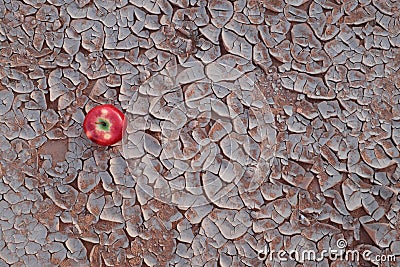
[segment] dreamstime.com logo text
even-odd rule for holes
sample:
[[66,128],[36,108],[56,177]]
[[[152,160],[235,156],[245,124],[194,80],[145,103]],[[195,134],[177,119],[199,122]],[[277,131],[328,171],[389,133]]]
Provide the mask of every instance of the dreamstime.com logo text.
[[271,261],[276,260],[280,262],[284,262],[290,260],[299,262],[310,261],[314,261],[319,262],[324,260],[325,258],[333,261],[338,260],[343,260],[347,261],[358,262],[362,259],[366,261],[379,263],[388,262],[396,262],[396,255],[385,255],[387,254],[377,255],[372,252],[373,251],[367,250],[362,251],[356,250],[352,250],[346,249],[347,245],[347,241],[344,239],[339,239],[336,244],[337,249],[325,249],[319,252],[312,250],[304,250],[300,251],[292,250],[288,251],[284,250],[270,250],[268,245],[265,246],[264,249],[258,251],[258,259],[262,261],[268,260]]

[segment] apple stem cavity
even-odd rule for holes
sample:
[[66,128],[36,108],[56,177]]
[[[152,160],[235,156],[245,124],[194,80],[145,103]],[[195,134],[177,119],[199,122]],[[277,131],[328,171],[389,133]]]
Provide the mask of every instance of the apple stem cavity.
[[105,131],[109,130],[109,122],[103,119],[99,119],[99,121],[95,122],[95,124],[100,125],[100,129]]

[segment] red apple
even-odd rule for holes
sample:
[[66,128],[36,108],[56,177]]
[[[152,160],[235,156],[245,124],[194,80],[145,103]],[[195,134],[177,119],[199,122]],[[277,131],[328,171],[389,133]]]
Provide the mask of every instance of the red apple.
[[120,141],[125,130],[127,125],[125,116],[119,109],[109,103],[104,105],[96,106],[89,111],[84,120],[83,124],[83,128],[85,133],[89,139],[97,144],[104,146],[108,146],[116,143]]

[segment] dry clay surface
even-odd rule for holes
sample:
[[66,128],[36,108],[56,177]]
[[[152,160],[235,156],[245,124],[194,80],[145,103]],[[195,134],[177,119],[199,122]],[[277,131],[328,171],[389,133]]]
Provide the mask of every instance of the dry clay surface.
[[[375,266],[379,263],[368,259],[352,260],[325,258],[319,262],[261,257],[259,251],[294,251],[334,249],[344,240],[347,249],[368,250],[374,255],[395,255],[395,260],[382,262],[380,266],[400,266],[400,153],[400,2],[393,0],[208,0],[22,0],[0,0],[0,266],[343,266]],[[99,147],[88,140],[82,130],[83,117],[92,107],[106,103],[114,104],[126,113],[129,123],[123,142],[111,147]]]

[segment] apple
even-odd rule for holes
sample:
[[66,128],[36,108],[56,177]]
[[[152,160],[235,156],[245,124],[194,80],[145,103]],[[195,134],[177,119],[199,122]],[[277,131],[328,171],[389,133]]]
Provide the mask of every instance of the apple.
[[125,116],[119,109],[114,106],[110,104],[104,104],[93,108],[88,112],[84,120],[83,124],[83,128],[86,135],[90,140],[97,144],[104,146],[109,146],[114,144],[122,140],[122,135],[126,128],[127,124]]

